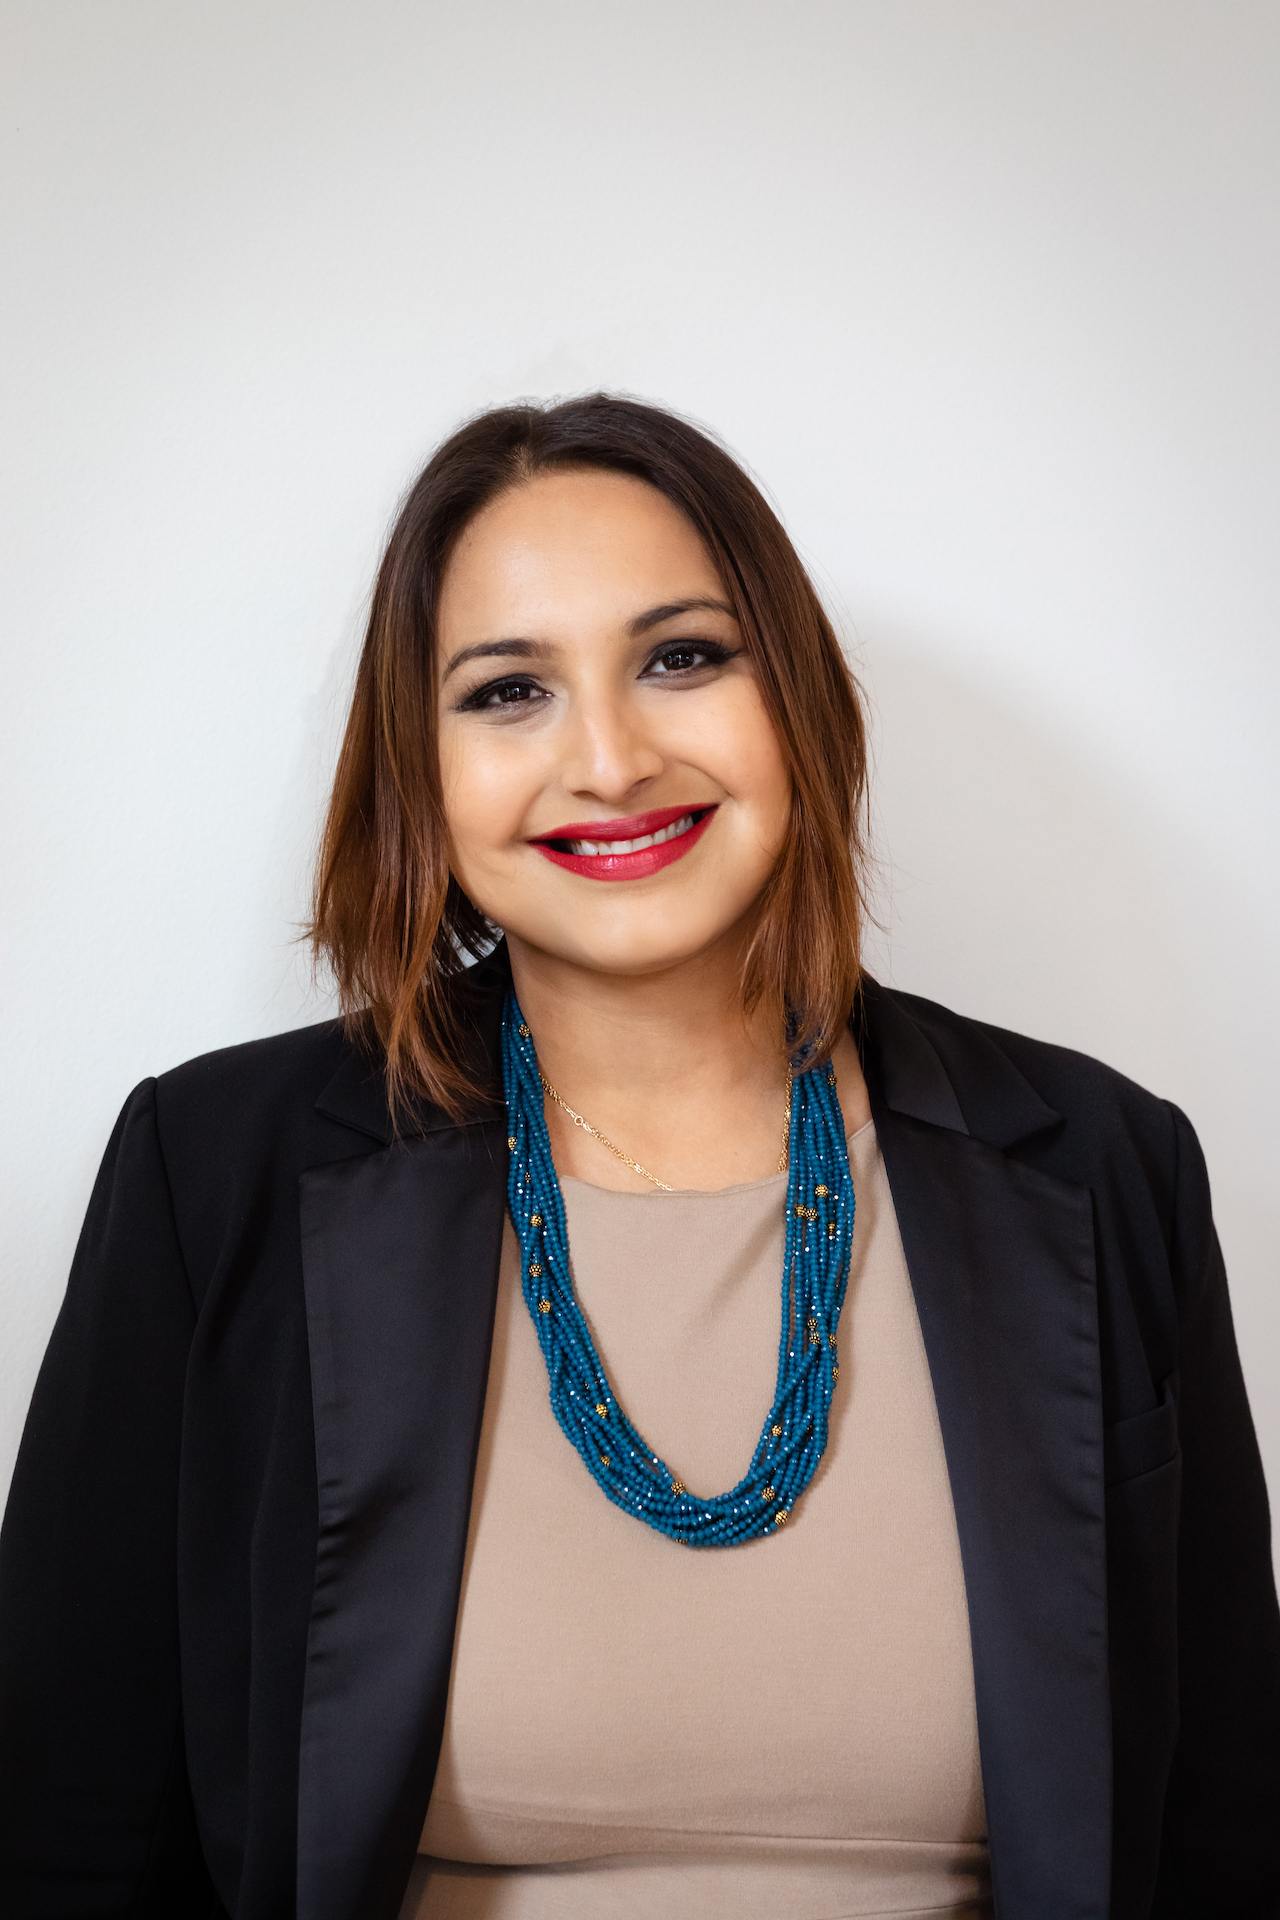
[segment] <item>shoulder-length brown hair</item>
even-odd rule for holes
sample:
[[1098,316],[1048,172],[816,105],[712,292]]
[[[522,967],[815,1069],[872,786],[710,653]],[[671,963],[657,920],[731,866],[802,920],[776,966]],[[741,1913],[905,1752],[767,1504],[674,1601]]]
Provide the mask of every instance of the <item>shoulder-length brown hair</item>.
[[744,1009],[767,1008],[782,1037],[789,1016],[799,1024],[794,1041],[827,1052],[853,1007],[860,975],[860,938],[866,899],[866,736],[858,690],[821,603],[781,524],[757,487],[722,446],[686,421],[660,409],[603,393],[546,406],[522,405],[491,410],[468,422],[436,451],[404,500],[380,568],[320,850],[309,933],[316,955],[330,963],[352,1034],[376,1036],[385,1055],[391,1104],[424,1096],[457,1116],[483,1092],[461,986],[466,962],[491,947],[496,934],[453,878],[437,751],[436,614],[443,573],[460,530],[496,495],[549,470],[602,469],[640,478],[672,501],[699,533],[724,583],[790,772],[794,799],[785,849],[767,885],[742,975]]

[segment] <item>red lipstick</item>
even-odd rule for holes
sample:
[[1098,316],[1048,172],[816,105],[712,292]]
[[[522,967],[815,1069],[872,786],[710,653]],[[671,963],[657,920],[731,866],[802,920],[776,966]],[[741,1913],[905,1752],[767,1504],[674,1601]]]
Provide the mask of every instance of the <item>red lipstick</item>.
[[[637,815],[567,824],[530,841],[542,855],[567,870],[596,880],[631,880],[647,877],[683,857],[702,836],[714,816],[716,806],[703,807],[668,807]],[[650,843],[638,848],[631,844],[639,839]],[[584,843],[591,851],[572,851]],[[619,843],[626,849],[611,850]]]

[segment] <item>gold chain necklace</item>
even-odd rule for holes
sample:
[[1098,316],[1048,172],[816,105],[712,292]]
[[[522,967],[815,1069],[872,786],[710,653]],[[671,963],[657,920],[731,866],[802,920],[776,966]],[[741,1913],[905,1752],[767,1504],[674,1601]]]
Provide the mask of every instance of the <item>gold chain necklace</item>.
[[[568,1105],[568,1104],[539,1070],[539,1078],[545,1094],[565,1112],[574,1125],[595,1139],[625,1165],[661,1191],[668,1192],[674,1191],[650,1171],[632,1158]],[[789,1068],[788,1073],[781,1150],[777,1172],[784,1173],[788,1168],[793,1076]]]

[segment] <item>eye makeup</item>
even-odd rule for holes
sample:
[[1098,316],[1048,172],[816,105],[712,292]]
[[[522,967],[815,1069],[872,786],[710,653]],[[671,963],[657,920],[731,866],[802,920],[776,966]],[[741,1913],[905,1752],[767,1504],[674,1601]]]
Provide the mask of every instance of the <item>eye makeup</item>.
[[[649,653],[637,678],[651,682],[687,680],[724,665],[739,655],[742,650],[711,639],[683,637],[663,643]],[[466,693],[454,703],[453,710],[459,713],[492,713],[532,706],[541,698],[551,697],[549,690],[535,677],[526,673],[516,673],[488,680]],[[663,666],[667,660],[681,661],[679,665]]]

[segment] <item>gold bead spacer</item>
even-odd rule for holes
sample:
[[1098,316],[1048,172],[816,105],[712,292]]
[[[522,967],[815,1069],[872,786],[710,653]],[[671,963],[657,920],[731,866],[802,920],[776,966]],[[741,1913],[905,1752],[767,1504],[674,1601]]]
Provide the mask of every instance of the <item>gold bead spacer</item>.
[[545,1299],[540,1301],[538,1309],[540,1313],[550,1313],[551,1309],[551,1304],[549,1300]]
[[838,1231],[838,1227],[837,1223],[833,1221],[828,1223],[827,1233],[829,1239],[834,1239],[837,1235]]
[[762,1490],[762,1498],[767,1502],[771,1502],[776,1496],[776,1488],[769,1486]]
[[775,1424],[771,1429],[771,1434],[773,1438],[781,1437],[784,1428],[779,1424]]
[[833,1383],[839,1380],[839,1365],[837,1364],[833,1366],[832,1375]]
[[541,1277],[543,1270],[541,1263],[537,1262],[533,1262],[530,1266],[530,1273],[531,1277],[536,1278]]
[[824,1198],[828,1196],[828,1187],[824,1184],[818,1184],[815,1189],[815,1193],[817,1197]]
[[786,1524],[788,1516],[787,1510],[784,1509],[777,1512],[773,1517],[773,1522],[776,1527],[781,1528]]
[[611,1465],[610,1457],[602,1454],[599,1458],[600,1463],[603,1467],[607,1467]]
[[541,1227],[543,1223],[542,1215],[535,1213],[530,1216],[530,1224],[534,1227]]
[[602,1418],[606,1417],[607,1413],[607,1407],[605,1403],[598,1401],[595,1405],[595,1411],[598,1416]]
[[517,1140],[515,1135],[510,1135],[506,1138],[509,1151],[514,1151],[517,1145]]
[[526,1038],[531,1037],[531,1030],[527,1024],[521,1023],[518,1027],[518,1033],[520,1037]]
[[671,1491],[673,1495],[683,1495],[686,1491],[685,1483],[678,1479],[674,1479],[671,1484]]

